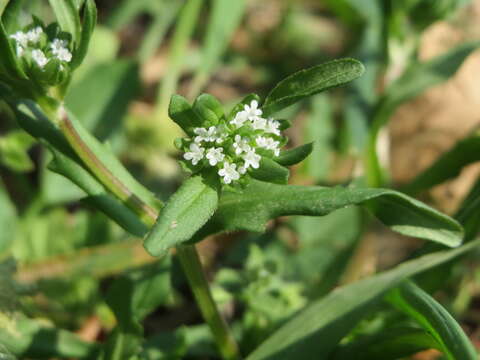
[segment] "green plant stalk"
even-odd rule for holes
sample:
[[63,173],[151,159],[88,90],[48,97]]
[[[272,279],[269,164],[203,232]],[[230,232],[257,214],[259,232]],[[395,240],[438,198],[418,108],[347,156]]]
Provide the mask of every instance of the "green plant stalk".
[[[210,327],[221,353],[225,360],[239,359],[238,348],[230,329],[220,313],[212,297],[208,282],[196,249],[194,245],[184,245],[177,248],[177,253],[196,300],[204,319]],[[60,114],[59,126],[66,139],[75,152],[87,167],[108,190],[131,208],[149,228],[155,224],[158,214],[157,210],[147,205],[118,179],[112,173],[95,155],[83,141],[75,129],[66,112],[61,109]]]
[[203,317],[211,329],[224,359],[229,360],[239,359],[239,354],[237,345],[231,333],[227,331],[228,327],[224,319],[219,312],[212,297],[207,280],[203,271],[199,272],[198,269],[202,269],[202,267],[198,253],[194,245],[181,245],[177,247],[177,253],[182,266],[186,275],[194,296],[201,310]]

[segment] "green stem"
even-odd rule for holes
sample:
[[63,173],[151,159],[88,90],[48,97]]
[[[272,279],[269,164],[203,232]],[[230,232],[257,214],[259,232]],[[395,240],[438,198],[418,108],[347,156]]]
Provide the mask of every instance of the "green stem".
[[239,359],[239,353],[237,345],[224,319],[219,312],[211,294],[207,280],[200,261],[198,253],[194,245],[181,245],[177,247],[177,253],[185,274],[204,319],[209,326],[214,336],[221,353],[224,359],[229,360]]
[[[229,360],[238,359],[238,348],[231,332],[221,315],[212,297],[208,282],[199,259],[199,256],[195,247],[189,245],[177,247],[177,253],[204,319],[210,327],[221,353],[225,360]],[[124,202],[139,215],[139,217],[147,226],[151,227],[155,224],[158,214],[157,210],[147,205],[118,179],[113,174],[101,161],[82,139],[76,131],[65,111],[60,111],[61,117],[59,122],[60,128],[69,144],[84,164],[97,179],[114,195]]]

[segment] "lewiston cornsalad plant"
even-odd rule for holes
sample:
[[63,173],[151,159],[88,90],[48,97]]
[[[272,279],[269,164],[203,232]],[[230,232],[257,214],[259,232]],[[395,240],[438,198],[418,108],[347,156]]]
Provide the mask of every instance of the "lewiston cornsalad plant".
[[[377,340],[386,347],[404,340],[409,346],[407,353],[430,346],[439,349],[450,359],[476,359],[475,350],[459,325],[446,310],[418,286],[405,280],[463,254],[479,244],[477,240],[460,247],[463,237],[463,228],[458,222],[415,199],[394,190],[357,185],[332,187],[288,185],[289,167],[305,160],[315,147],[310,143],[287,150],[288,140],[283,131],[293,124],[277,115],[284,109],[323,91],[348,83],[361,77],[366,69],[359,61],[347,58],[324,63],[296,73],[279,82],[263,100],[251,93],[229,111],[212,95],[202,94],[191,103],[180,95],[171,96],[167,114],[186,134],[174,142],[180,153],[180,162],[188,177],[165,204],[136,180],[123,166],[108,146],[96,139],[69,110],[64,101],[74,71],[85,59],[97,16],[94,1],[49,0],[58,21],[46,26],[37,18],[23,28],[16,23],[22,2],[13,0],[5,8],[0,25],[0,92],[2,99],[23,129],[48,148],[52,155],[49,169],[67,178],[83,191],[87,203],[105,214],[130,234],[143,238],[146,251],[154,257],[166,257],[171,252],[176,254],[204,319],[217,346],[217,356],[227,359],[352,359],[363,350],[375,352]],[[285,308],[288,313],[285,323],[259,346],[246,352],[237,345],[236,334],[231,331],[215,301],[194,244],[213,234],[237,231],[264,232],[270,220],[287,215],[322,216],[352,205],[361,206],[392,230],[404,235],[416,237],[457,249],[435,252],[412,260],[392,269],[335,290],[313,302],[296,315],[305,302],[297,287],[273,281],[269,286],[293,305]],[[161,303],[159,273],[166,271],[160,259],[154,274],[132,274],[118,279],[110,288],[106,302],[115,316],[116,325],[103,344],[86,343],[66,330],[47,328],[24,316],[10,329],[0,332],[0,358],[4,347],[6,356],[72,358],[115,359],[161,359],[165,357],[151,355],[151,339],[145,339],[142,321]],[[369,342],[341,342],[343,338],[355,337],[351,330],[383,300],[410,316],[419,326],[389,333],[387,337]],[[244,302],[253,304],[256,294],[262,294],[264,283],[274,277],[261,258],[261,250],[254,248],[248,266],[254,286],[248,287],[243,296]],[[368,147],[372,148],[386,112],[389,108],[377,116]],[[275,310],[258,306],[258,313],[275,314]],[[190,14],[197,2],[188,2],[185,12]],[[224,271],[224,284],[235,282]],[[21,341],[34,333],[33,340],[27,344]],[[375,155],[365,162],[375,167]],[[34,338],[43,331],[49,335],[44,338]],[[389,102],[388,96],[378,106]]]

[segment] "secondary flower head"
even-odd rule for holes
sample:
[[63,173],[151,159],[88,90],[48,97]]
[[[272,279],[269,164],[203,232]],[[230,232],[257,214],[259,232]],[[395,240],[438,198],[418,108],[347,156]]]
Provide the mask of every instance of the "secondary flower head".
[[281,122],[270,118],[266,119],[262,117],[263,111],[259,108],[257,99],[236,107],[237,111],[227,118],[223,116],[213,123],[209,120],[203,120],[203,126],[195,127],[185,130],[192,135],[181,140],[178,146],[184,151],[183,158],[187,161],[183,163],[194,173],[204,169],[213,168],[223,184],[232,184],[244,178],[254,175],[255,170],[261,167],[263,158],[270,158],[274,160],[280,153],[280,147],[285,144],[286,140],[282,135],[280,131]]
[[22,30],[17,31],[9,36],[13,49],[14,47],[18,63],[23,69],[26,74],[42,84],[42,86],[51,86],[56,85],[68,78],[68,73],[64,70],[68,70],[73,57],[70,47],[69,34],[61,32],[59,28],[52,27],[53,30],[45,31],[42,25],[29,26]]

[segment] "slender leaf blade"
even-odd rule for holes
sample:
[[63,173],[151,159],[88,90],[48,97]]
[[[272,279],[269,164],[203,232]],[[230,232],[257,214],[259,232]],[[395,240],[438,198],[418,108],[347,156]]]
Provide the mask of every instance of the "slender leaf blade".
[[474,347],[460,326],[452,316],[434,299],[422,289],[412,282],[408,282],[389,292],[386,298],[390,303],[416,321],[435,338],[447,358],[451,360],[474,360],[478,359],[478,355]]
[[97,9],[94,0],[86,0],[83,15],[83,23],[81,27],[81,33],[78,46],[75,51],[74,56],[71,63],[71,66],[73,69],[78,67],[83,61],[87,53],[88,48],[95,26],[97,22]]
[[460,225],[454,220],[417,200],[395,191],[386,189],[330,187],[309,186],[279,185],[252,180],[250,184],[241,193],[223,192],[218,210],[209,222],[198,235],[198,239],[209,234],[221,231],[229,231],[244,230],[256,232],[263,232],[268,221],[279,216],[292,215],[324,216],[331,212],[348,206],[359,205],[367,208],[381,221],[395,231],[408,236],[418,237],[440,243],[449,246],[457,246],[462,242],[463,231]]
[[75,2],[72,0],[48,0],[56,16],[62,30],[67,32],[71,34],[74,42],[77,45],[80,40],[81,34],[81,24],[79,15],[76,6]]
[[310,359],[314,356],[318,360],[328,359],[330,355],[340,340],[363,318],[367,315],[372,307],[379,302],[384,294],[407,278],[451,260],[458,256],[467,252],[480,245],[478,240],[454,250],[442,251],[427,255],[404,263],[390,270],[346,286],[338,288],[323,298],[316,301],[279,329],[248,357],[247,360],[257,360]]
[[289,76],[276,85],[276,86],[268,95],[263,106],[263,113],[267,116],[279,111],[303,99],[334,87],[342,85],[356,79],[364,73],[364,67],[358,60],[346,58],[332,61],[312,67],[308,69],[302,70]]
[[25,0],[10,0],[5,8],[3,14],[2,12],[1,20],[5,29],[9,33],[11,33],[17,29],[18,25],[18,20]]
[[289,166],[294,165],[302,161],[312,153],[314,147],[314,143],[309,143],[292,149],[281,152],[279,156],[273,159],[278,163],[283,166]]

